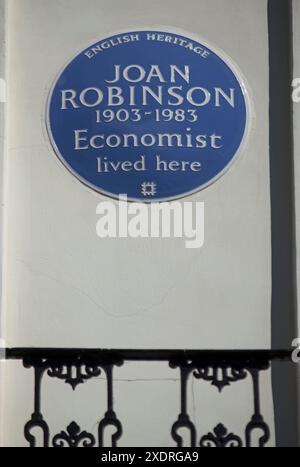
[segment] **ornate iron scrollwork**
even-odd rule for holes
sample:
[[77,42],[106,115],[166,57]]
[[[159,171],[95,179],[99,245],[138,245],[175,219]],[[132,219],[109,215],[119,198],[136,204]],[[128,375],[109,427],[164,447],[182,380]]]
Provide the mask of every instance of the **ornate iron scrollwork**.
[[261,432],[261,434],[258,441],[258,447],[265,447],[268,442],[270,438],[270,430],[267,424],[264,420],[262,416],[263,415],[254,415],[251,420],[248,424],[246,428],[246,447],[252,447],[252,437],[254,432],[257,431]]
[[111,446],[113,447],[117,447],[117,443],[120,438],[121,438],[123,431],[122,425],[120,421],[118,419],[114,411],[112,410],[108,410],[110,411],[107,411],[104,417],[100,422],[98,427],[99,441],[99,447],[103,447],[104,445],[104,440],[105,430],[110,426],[115,428],[116,432],[111,435]]
[[[60,355],[55,358],[24,358],[24,367],[29,368],[34,367],[35,377],[34,404],[34,412],[31,418],[26,424],[24,430],[25,437],[31,447],[36,447],[36,439],[32,432],[33,428],[41,428],[43,436],[43,447],[48,447],[50,436],[49,428],[43,417],[41,410],[41,385],[43,376],[46,370],[49,377],[63,380],[75,390],[78,385],[92,378],[100,376],[102,369],[106,375],[107,389],[107,410],[98,427],[99,443],[100,447],[104,446],[104,432],[107,427],[112,426],[116,428],[116,432],[112,436],[112,446],[115,447],[122,434],[122,425],[113,409],[113,369],[115,365],[119,367],[123,363],[120,358],[114,357],[109,358],[106,352],[103,358],[86,358],[83,356],[74,357],[69,355],[64,358]],[[85,431],[81,432],[80,427],[73,421],[67,428],[67,429],[54,436],[52,443],[54,447],[63,447],[67,446],[72,447],[93,447],[97,444],[95,438],[92,434]]]
[[206,435],[201,438],[200,443],[200,447],[206,448],[211,447],[223,448],[230,447],[240,448],[244,446],[243,445],[242,439],[238,436],[228,432],[227,428],[223,424],[219,424],[214,428],[213,432]]
[[22,361],[25,368],[34,368],[34,411],[32,415],[30,420],[25,424],[24,430],[24,434],[25,438],[29,443],[30,447],[36,447],[36,437],[32,433],[33,429],[39,428],[42,433],[43,443],[43,447],[48,447],[50,434],[48,425],[44,419],[41,410],[41,389],[42,379],[45,371],[47,367],[47,362],[43,359],[38,359],[26,358]]
[[73,447],[71,448],[82,447],[86,448],[89,447],[94,447],[96,443],[95,438],[92,434],[85,431],[81,431],[80,426],[76,422],[72,422],[67,428],[66,431],[62,431],[58,434],[54,436],[52,444],[53,444],[53,447]]
[[[260,404],[260,389],[259,380],[260,370],[257,368],[249,368],[248,370],[251,375],[253,384],[254,411],[254,413],[251,420],[246,427],[245,433],[246,439],[246,447],[252,447],[252,436],[255,431],[259,431],[262,433],[258,441],[259,447],[265,447],[268,442],[270,438],[270,430],[261,413]],[[264,369],[265,368],[270,365],[265,365]]]
[[41,414],[38,414],[34,413],[29,421],[25,424],[24,431],[24,435],[30,446],[31,447],[37,447],[36,444],[36,437],[31,433],[34,429],[38,428],[41,430],[42,436],[43,447],[48,447],[49,445],[49,440],[50,434],[48,425]]
[[211,382],[212,385],[218,388],[220,393],[226,386],[230,386],[234,382],[236,382],[245,379],[247,376],[247,372],[244,368],[224,367],[214,367],[204,366],[196,369],[193,374],[196,379],[201,379],[205,381]]
[[[123,431],[122,424],[118,419],[114,411],[113,388],[113,367],[112,363],[107,365],[103,365],[103,368],[106,374],[107,384],[107,411],[104,417],[100,422],[98,428],[99,443],[99,447],[104,447],[104,438],[105,430],[110,426],[114,427],[117,431],[111,435],[111,443],[112,447],[117,447],[117,441],[121,438]],[[118,365],[122,364],[122,362],[117,362]]]
[[[191,447],[195,447],[196,443],[196,429],[194,424],[191,420],[187,410],[187,384],[191,369],[192,368],[189,363],[186,362],[185,364],[179,364],[180,368],[181,399],[181,411],[179,414],[177,421],[173,424],[171,432],[172,436],[178,447],[183,447],[183,438],[178,432],[183,429],[187,429],[189,433],[190,437],[190,443]],[[175,369],[178,365],[178,364],[170,362],[170,366]]]
[[92,378],[101,376],[101,370],[99,366],[93,366],[83,365],[79,364],[75,365],[70,364],[70,365],[51,366],[47,373],[49,377],[56,378],[60,379],[65,381],[65,383],[70,385],[74,391],[78,385],[83,383]]
[[183,440],[182,436],[179,435],[179,431],[183,429],[187,429],[189,433],[190,439],[190,445],[191,447],[195,447],[196,439],[196,429],[194,424],[187,413],[182,413],[178,415],[178,420],[173,424],[171,432],[173,438],[177,445],[177,447],[183,447]]
[[104,442],[106,429],[110,427],[115,428],[115,432],[111,435],[111,446],[115,448],[122,435],[123,429],[114,409],[113,384],[113,371],[116,366],[122,365],[123,360],[151,361],[155,360],[169,361],[170,367],[180,369],[180,387],[181,393],[179,414],[171,430],[171,434],[178,447],[183,447],[184,441],[181,431],[186,430],[189,436],[188,445],[195,448],[198,440],[196,426],[188,411],[188,383],[191,375],[197,379],[209,382],[221,392],[224,388],[234,382],[244,380],[249,374],[252,378],[254,406],[252,418],[245,428],[245,442],[237,435],[228,431],[224,425],[220,424],[199,440],[200,447],[251,447],[254,443],[254,432],[258,432],[257,442],[260,448],[266,446],[270,438],[270,430],[262,415],[260,404],[260,387],[259,378],[261,372],[268,369],[272,360],[290,360],[290,351],[145,351],[134,350],[122,351],[107,351],[84,349],[6,349],[6,358],[13,359],[22,359],[25,367],[34,369],[34,410],[30,419],[25,425],[24,430],[25,437],[31,447],[35,447],[37,443],[37,430],[41,433],[43,446],[48,448],[50,441],[50,431],[48,425],[43,416],[41,408],[41,389],[44,373],[51,377],[63,380],[74,389],[80,384],[101,374],[105,375],[107,390],[107,407],[104,415],[98,425],[98,441],[92,433],[83,430],[73,421],[65,430],[55,435],[52,439],[52,445],[56,447],[91,447],[108,445]]
[[253,434],[256,429],[263,433],[259,439],[259,446],[264,447],[270,439],[270,431],[260,412],[259,376],[260,372],[269,368],[270,364],[270,360],[263,355],[259,360],[256,360],[255,353],[251,354],[242,353],[241,358],[236,358],[237,354],[230,352],[218,355],[221,358],[216,358],[216,354],[208,352],[201,357],[194,360],[181,358],[170,362],[171,368],[180,368],[181,400],[181,411],[176,422],[174,424],[171,431],[172,436],[178,447],[183,446],[183,440],[178,431],[184,428],[189,429],[191,440],[191,447],[194,447],[197,437],[197,433],[196,428],[187,411],[187,386],[191,372],[196,379],[210,382],[214,386],[221,392],[226,386],[230,386],[232,383],[246,379],[250,373],[253,381],[254,405],[254,414],[251,420],[246,427],[245,438],[245,443],[243,443],[242,438],[232,433],[228,433],[227,429],[223,424],[218,424],[213,431],[204,436],[200,440],[200,447],[244,447],[242,446],[251,447]]

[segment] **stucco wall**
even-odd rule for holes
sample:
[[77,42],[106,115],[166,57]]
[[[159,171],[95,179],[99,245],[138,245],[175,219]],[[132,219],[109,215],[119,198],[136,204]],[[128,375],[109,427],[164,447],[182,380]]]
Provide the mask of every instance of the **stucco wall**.
[[[241,2],[236,0],[190,1],[188,9],[180,2],[112,1],[108,3],[90,0],[83,5],[81,0],[47,2],[42,0],[9,1],[10,109],[8,184],[6,287],[6,338],[8,345],[134,347],[165,347],[213,348],[270,347],[270,229],[268,107],[268,47],[266,1]],[[103,198],[85,187],[69,174],[55,156],[45,129],[45,106],[50,87],[59,70],[74,54],[99,37],[104,37],[116,30],[162,25],[178,28],[203,37],[220,49],[237,64],[247,81],[252,104],[252,127],[247,147],[239,159],[225,176],[211,187],[188,198],[206,202],[205,247],[195,251],[185,250],[183,240],[131,239],[100,239],[95,235],[96,205]]]
[[[191,0],[186,3],[176,0],[146,2],[139,0],[110,1],[88,0],[9,0],[9,142],[5,228],[5,337],[8,346],[46,346],[166,348],[266,348],[270,347],[271,247],[269,168],[268,57],[267,0]],[[96,206],[102,196],[94,193],[71,176],[57,159],[49,143],[45,127],[45,105],[50,88],[58,71],[75,53],[96,40],[116,31],[138,27],[165,26],[194,34],[221,49],[237,64],[246,80],[252,104],[252,126],[248,144],[243,154],[226,175],[213,186],[189,198],[206,202],[206,245],[197,252],[185,249],[181,240],[101,240],[95,235]],[[126,424],[124,444],[170,445],[169,428],[178,410],[178,374],[163,365],[133,365],[118,370],[116,391],[119,398],[117,409]],[[203,434],[219,422],[220,413],[231,430],[239,432],[251,413],[250,383],[240,383],[227,391],[222,399],[214,399],[210,387],[201,385],[202,397],[198,393],[200,387],[190,387],[193,414],[202,424]],[[71,398],[64,399],[64,410],[59,410],[59,398],[65,396],[67,389],[50,382],[45,394],[46,414],[57,432],[75,418],[74,407],[78,407],[78,421],[93,430],[99,417],[84,401],[104,394],[104,382],[100,380],[84,386]],[[3,439],[5,444],[23,444],[22,424],[33,410],[29,404],[32,386],[31,375],[22,373],[18,364],[9,363],[6,380],[6,428]],[[263,399],[266,419],[272,426],[273,414],[269,375],[264,378]]]

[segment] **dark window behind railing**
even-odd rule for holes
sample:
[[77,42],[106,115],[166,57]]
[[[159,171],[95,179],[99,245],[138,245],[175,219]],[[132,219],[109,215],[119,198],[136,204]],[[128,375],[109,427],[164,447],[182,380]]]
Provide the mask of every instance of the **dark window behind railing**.
[[[24,435],[30,447],[37,446],[36,429],[41,431],[44,447],[104,447],[106,429],[111,428],[111,446],[116,447],[122,436],[124,426],[114,409],[114,368],[130,361],[149,362],[168,362],[171,369],[179,373],[180,397],[178,404],[178,413],[174,415],[174,422],[170,429],[170,436],[175,446],[180,447],[184,445],[182,430],[188,432],[188,442],[191,447],[253,447],[255,434],[255,446],[266,447],[270,439],[270,428],[264,419],[260,396],[260,373],[268,370],[273,362],[279,360],[291,361],[291,351],[250,350],[246,351],[218,351],[138,350],[56,349],[41,349],[25,348],[23,349],[6,349],[2,354],[6,360],[21,360],[26,369],[32,369],[34,373],[34,405],[33,412],[24,428]],[[44,417],[41,402],[41,391],[44,377],[62,380],[74,390],[80,385],[100,376],[105,377],[107,389],[107,404],[106,411],[98,424],[97,436],[84,430],[74,420],[59,433],[51,433],[47,422]],[[253,399],[253,414],[245,427],[243,436],[229,432],[221,422],[208,433],[199,433],[194,421],[189,413],[188,384],[192,378],[206,382],[214,387],[221,393],[226,386],[248,379],[252,389]],[[259,437],[257,442],[257,432]]]

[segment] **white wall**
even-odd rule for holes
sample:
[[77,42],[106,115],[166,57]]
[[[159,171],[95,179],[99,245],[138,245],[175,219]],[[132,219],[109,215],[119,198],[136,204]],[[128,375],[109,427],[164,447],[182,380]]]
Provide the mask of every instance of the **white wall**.
[[[9,4],[10,105],[9,164],[6,175],[8,180],[6,267],[6,338],[9,345],[59,346],[232,348],[239,347],[270,347],[270,218],[268,144],[268,55],[266,1],[243,1],[233,0],[191,1],[188,8],[180,2],[103,1],[59,0],[52,2],[41,0],[12,0]],[[117,30],[160,25],[184,29],[202,37],[223,50],[239,67],[249,83],[255,116],[247,148],[229,173],[211,187],[189,198],[206,202],[206,246],[196,252],[185,250],[182,240],[130,240],[98,239],[95,234],[96,206],[102,196],[91,191],[69,174],[55,156],[45,130],[45,106],[50,87],[58,71],[75,53],[94,41]]]
[[[0,175],[0,197],[1,201],[0,214],[0,246],[1,244],[0,253],[0,280],[2,284],[2,262],[3,258],[2,253],[3,253],[2,242],[2,222],[3,216],[4,194],[4,179],[3,174],[5,146],[5,113],[6,107],[4,102],[5,100],[5,88],[6,68],[5,64],[6,52],[6,24],[5,17],[6,13],[5,4],[5,0],[0,0],[0,79],[4,81],[0,82],[0,86],[4,86],[0,91]],[[2,327],[2,288],[1,286],[0,297],[0,343],[1,347],[5,347],[5,343],[3,338]],[[4,389],[4,380],[3,376],[4,374],[3,370],[4,364],[0,360],[0,398],[1,400]],[[0,432],[2,433],[3,418],[0,423]]]
[[[179,0],[152,1],[138,0],[87,0],[9,0],[9,141],[5,234],[5,335],[8,346],[143,348],[268,348],[270,344],[271,263],[268,116],[268,48],[266,0],[193,0],[183,3]],[[182,240],[101,240],[95,235],[96,205],[103,197],[86,188],[66,171],[53,152],[45,128],[45,104],[51,85],[58,71],[75,53],[91,43],[118,30],[159,26],[174,27],[199,36],[223,51],[237,64],[248,83],[254,117],[248,145],[243,154],[227,174],[215,184],[190,198],[206,203],[206,244],[200,251],[185,250]],[[158,364],[143,369],[138,365],[129,365],[119,370],[117,390],[122,397],[119,408],[120,416],[129,422],[123,442],[157,445],[170,443],[168,430],[178,411],[178,375]],[[32,382],[28,374],[21,373],[18,364],[7,364],[6,425],[4,444],[23,444],[22,424],[32,411],[28,403]],[[238,431],[250,415],[250,386],[240,383],[227,390],[222,406],[222,416],[231,430]],[[210,431],[220,419],[208,407],[218,407],[219,402],[211,402],[211,389],[207,384],[202,387],[204,398],[200,399],[194,390],[195,417],[203,423],[201,431]],[[57,432],[68,424],[72,401],[69,397],[62,412],[47,402],[46,408]],[[266,378],[263,393],[266,418],[272,424],[273,415],[270,382]],[[85,404],[78,416],[91,425],[89,414],[94,416],[93,429],[98,418]],[[87,384],[75,398],[77,408],[82,404]],[[143,416],[148,417],[148,437],[142,433]],[[64,386],[59,389],[52,383],[51,396],[58,398]],[[130,407],[138,399],[141,408]],[[157,411],[156,403],[164,409]]]

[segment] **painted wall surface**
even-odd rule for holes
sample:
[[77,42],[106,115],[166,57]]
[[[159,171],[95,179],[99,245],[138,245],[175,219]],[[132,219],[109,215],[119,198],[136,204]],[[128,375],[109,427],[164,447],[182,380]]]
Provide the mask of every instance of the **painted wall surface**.
[[[10,79],[8,182],[6,236],[6,338],[8,346],[56,346],[166,348],[237,348],[268,347],[270,338],[270,229],[268,142],[268,50],[266,1],[241,2],[236,0],[191,1],[181,16],[177,14],[184,6],[179,2],[106,2],[89,0],[83,4],[81,0],[47,2],[42,0],[14,0],[9,3],[9,63]],[[115,31],[161,25],[178,28],[199,36],[221,49],[236,63],[247,80],[254,113],[248,145],[243,154],[226,175],[211,187],[188,198],[206,202],[205,247],[195,251],[184,249],[184,240],[100,239],[96,236],[96,205],[103,197],[86,188],[67,172],[54,154],[45,127],[45,105],[51,86],[59,70],[78,51]],[[257,48],[258,34],[261,42]]]
[[[6,176],[8,189],[6,198],[4,283],[5,337],[7,346],[134,348],[268,348],[270,344],[271,259],[270,224],[268,81],[267,0],[189,0],[186,4],[178,0],[153,1],[129,0],[107,2],[100,0],[8,0],[9,125]],[[49,143],[45,125],[45,107],[50,88],[59,70],[78,51],[115,31],[164,26],[198,36],[222,51],[238,66],[246,80],[253,111],[249,141],[242,155],[225,176],[213,185],[187,199],[205,202],[205,246],[199,250],[184,249],[184,240],[100,239],[96,236],[96,204],[105,198],[85,187],[62,166]],[[173,445],[168,432],[178,413],[178,373],[161,364],[150,365],[130,364],[117,371],[116,397],[118,414],[126,423],[122,445]],[[220,400],[209,385],[190,385],[191,409],[204,434],[219,422],[220,412],[231,431],[241,432],[251,413],[251,388],[248,381],[228,389]],[[102,398],[105,388],[102,378],[83,386],[74,395],[75,399],[66,398],[66,387],[50,381],[44,394],[45,410],[55,431],[59,431],[75,418],[74,407],[78,408],[77,421],[93,431],[105,407],[99,406],[100,416],[95,415],[94,406],[88,407],[85,397]],[[6,428],[2,444],[24,444],[22,425],[31,412],[32,374],[20,372],[20,365],[10,363],[6,375]],[[266,419],[272,426],[273,414],[270,379],[267,373],[263,380],[263,403]],[[64,410],[52,410],[59,405],[60,397],[65,397]]]
[[[4,193],[4,183],[3,170],[4,164],[5,142],[5,109],[6,111],[5,102],[5,88],[6,66],[5,64],[6,60],[6,26],[5,17],[6,11],[5,4],[5,0],[0,0],[0,17],[2,23],[0,29],[0,79],[2,80],[0,83],[0,169],[1,173],[0,182],[0,196],[1,200],[0,221],[1,232],[0,235],[1,248],[0,259],[1,270],[0,275],[2,283],[3,248],[2,247],[2,233],[3,211],[4,201],[3,203]],[[4,389],[5,385],[4,380],[4,364],[1,360],[0,365],[0,400],[3,400]],[[0,319],[0,331],[1,335],[0,337],[1,347],[5,347],[5,342],[3,338],[2,319]],[[1,289],[0,295],[1,299],[0,308],[1,317],[3,316],[2,309],[2,287]],[[0,427],[0,433],[2,433],[3,421],[2,419]]]
[[[1,248],[0,259],[1,268],[0,273],[1,281],[2,283],[2,269],[3,259],[2,236],[3,232],[2,228],[4,205],[4,162],[6,126],[6,120],[5,116],[6,108],[5,102],[6,98],[6,53],[7,49],[6,38],[6,24],[5,17],[6,13],[5,4],[5,0],[0,0],[0,16],[2,24],[0,30],[0,80],[1,78],[0,85],[0,169],[1,173],[0,182],[0,196],[1,200],[0,219],[0,224],[1,228],[0,239]],[[2,319],[0,324],[1,330],[1,337],[3,337],[2,332]],[[2,301],[2,288],[1,290],[0,296]]]

